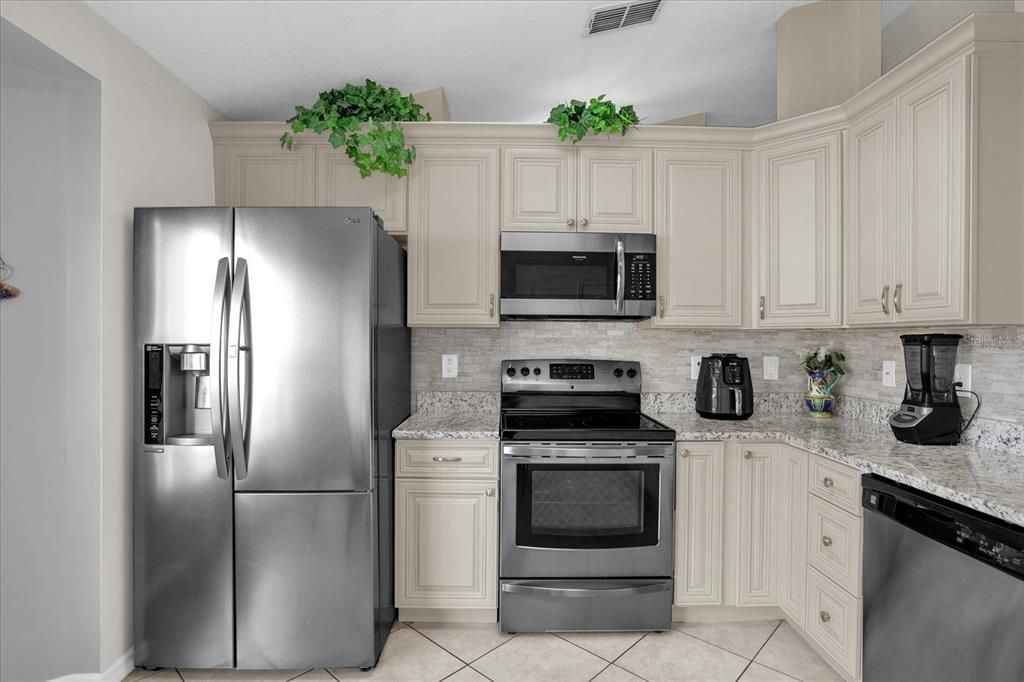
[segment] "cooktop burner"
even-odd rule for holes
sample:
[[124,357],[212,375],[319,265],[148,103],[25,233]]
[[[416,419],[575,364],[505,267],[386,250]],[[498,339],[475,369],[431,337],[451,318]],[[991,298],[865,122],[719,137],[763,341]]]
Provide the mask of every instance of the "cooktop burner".
[[543,412],[539,413],[517,412],[504,412],[502,416],[502,440],[558,441],[671,441],[675,438],[674,431],[657,421],[639,412]]

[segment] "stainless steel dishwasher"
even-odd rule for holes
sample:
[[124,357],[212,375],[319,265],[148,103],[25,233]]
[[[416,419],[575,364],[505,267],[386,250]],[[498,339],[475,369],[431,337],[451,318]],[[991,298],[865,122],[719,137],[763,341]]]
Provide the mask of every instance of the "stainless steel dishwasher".
[[864,682],[970,680],[991,682],[1024,680],[1024,529],[872,474],[862,478],[862,499],[864,510],[864,592],[863,675]]

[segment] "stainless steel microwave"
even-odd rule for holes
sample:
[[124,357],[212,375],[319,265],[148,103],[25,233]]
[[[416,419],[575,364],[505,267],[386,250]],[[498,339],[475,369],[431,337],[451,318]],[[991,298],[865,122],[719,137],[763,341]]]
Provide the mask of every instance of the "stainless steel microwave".
[[545,318],[577,319],[583,318],[640,319],[654,316],[656,309],[656,272],[655,235],[649,234],[502,232],[501,237],[501,290],[500,311],[502,319]]

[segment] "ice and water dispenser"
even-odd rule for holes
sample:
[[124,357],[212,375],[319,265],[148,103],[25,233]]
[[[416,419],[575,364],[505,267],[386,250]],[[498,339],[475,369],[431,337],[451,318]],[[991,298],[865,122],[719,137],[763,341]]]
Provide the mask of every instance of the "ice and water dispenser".
[[210,350],[209,345],[180,344],[160,345],[148,343],[145,347],[145,418],[144,431],[146,444],[189,445],[212,445],[212,432],[209,358]]

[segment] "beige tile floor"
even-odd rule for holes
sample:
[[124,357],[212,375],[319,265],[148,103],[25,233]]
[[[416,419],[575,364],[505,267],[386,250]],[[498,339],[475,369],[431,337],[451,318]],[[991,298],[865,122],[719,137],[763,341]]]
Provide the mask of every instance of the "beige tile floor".
[[135,670],[125,680],[194,682],[227,680],[271,682],[300,681],[367,680],[396,682],[415,681],[571,682],[684,681],[693,680],[811,682],[833,682],[841,679],[788,624],[772,621],[713,623],[675,623],[671,632],[526,634],[508,635],[501,633],[497,624],[396,623],[377,666],[369,672],[346,668],[285,671]]

